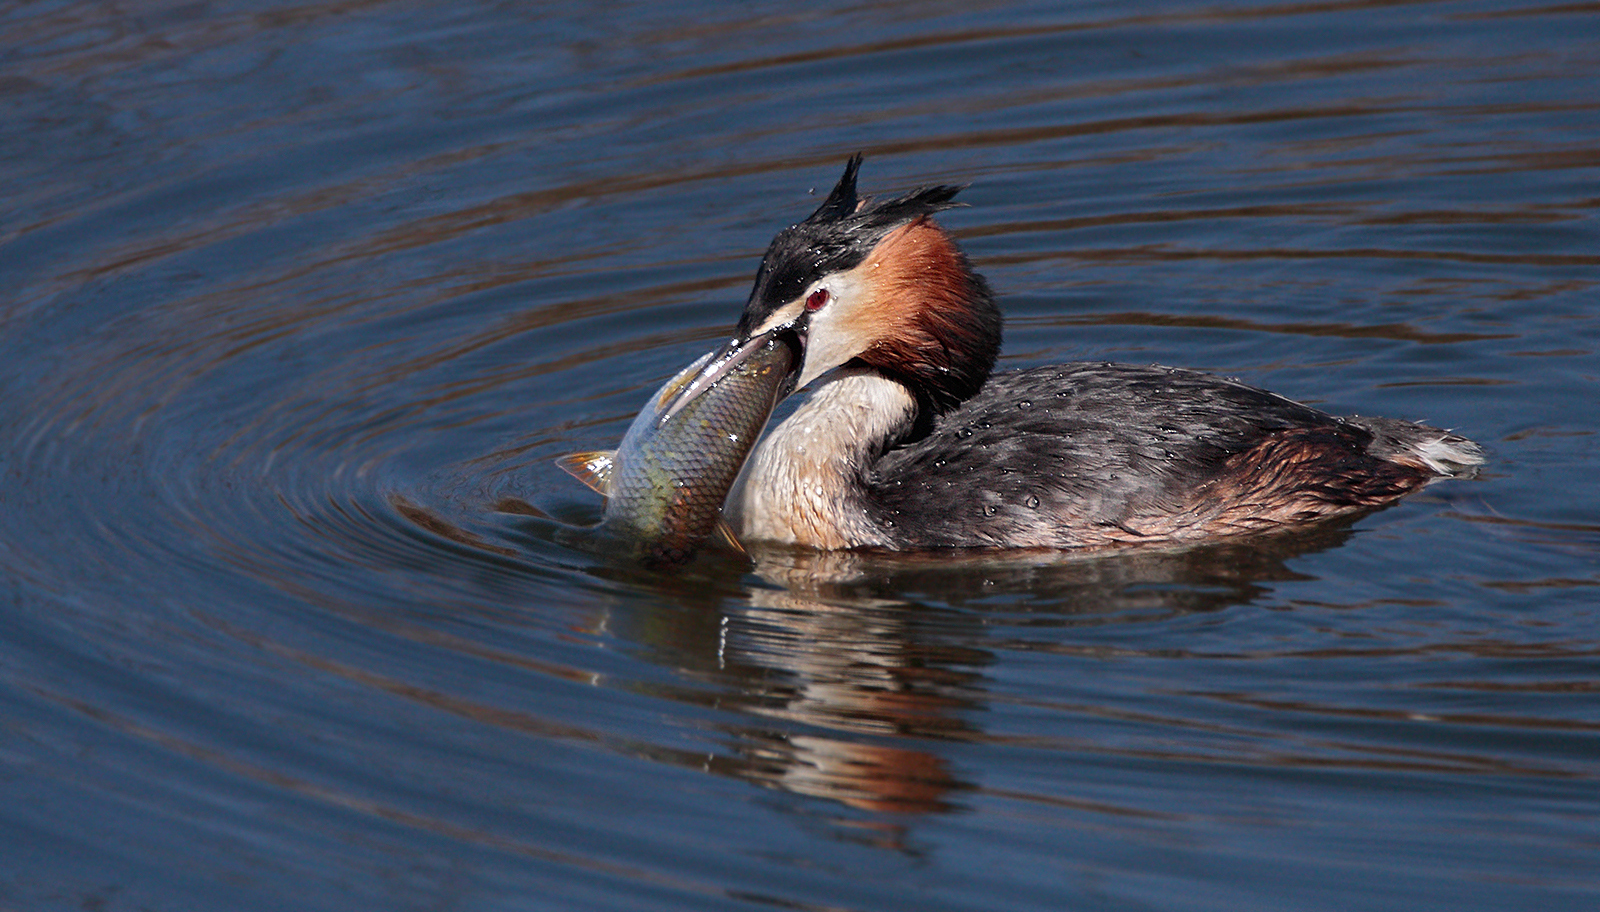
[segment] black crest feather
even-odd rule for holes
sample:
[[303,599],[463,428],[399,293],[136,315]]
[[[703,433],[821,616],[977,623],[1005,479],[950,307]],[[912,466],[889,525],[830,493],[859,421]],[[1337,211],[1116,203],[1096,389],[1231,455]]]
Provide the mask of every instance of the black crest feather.
[[863,160],[863,154],[858,152],[847,161],[843,175],[824,202],[811,216],[806,219],[806,223],[823,223],[841,220],[854,212],[858,204],[856,185],[859,168]]
[[762,322],[773,310],[795,299],[811,282],[824,275],[853,268],[892,230],[913,220],[959,205],[953,198],[965,187],[958,185],[937,185],[917,188],[906,194],[879,202],[858,197],[856,186],[863,155],[859,152],[848,160],[841,178],[820,206],[805,220],[781,231],[771,243],[760,266],[739,328],[745,332]]

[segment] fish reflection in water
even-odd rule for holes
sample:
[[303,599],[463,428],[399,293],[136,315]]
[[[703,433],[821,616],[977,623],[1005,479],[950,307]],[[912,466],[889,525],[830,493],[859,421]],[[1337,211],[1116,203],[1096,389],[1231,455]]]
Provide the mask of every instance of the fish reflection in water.
[[[794,332],[782,330],[731,343],[697,360],[668,381],[641,410],[615,451],[572,454],[558,461],[558,465],[608,498],[601,529],[628,543],[648,564],[673,565],[689,560],[704,540],[719,529],[723,501],[776,405],[793,384],[799,361]],[[726,540],[737,548],[737,540],[723,528]]]

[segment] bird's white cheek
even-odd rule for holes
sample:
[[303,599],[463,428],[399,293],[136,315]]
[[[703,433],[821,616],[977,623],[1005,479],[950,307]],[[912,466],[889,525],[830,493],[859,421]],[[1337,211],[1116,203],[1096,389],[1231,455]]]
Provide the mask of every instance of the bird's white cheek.
[[856,357],[866,350],[872,343],[871,321],[866,319],[872,313],[870,285],[858,269],[832,276],[824,283],[831,297],[827,306],[811,315],[803,369],[797,384],[797,388]]
[[797,382],[797,388],[803,387],[814,379],[854,358],[862,350],[848,334],[841,332],[835,317],[824,312],[814,316],[809,330],[802,372]]

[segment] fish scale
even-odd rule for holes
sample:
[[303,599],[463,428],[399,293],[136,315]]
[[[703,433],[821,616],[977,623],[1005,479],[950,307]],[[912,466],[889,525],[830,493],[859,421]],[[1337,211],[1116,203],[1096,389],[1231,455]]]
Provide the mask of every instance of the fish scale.
[[674,564],[689,560],[702,542],[718,529],[724,499],[793,375],[799,358],[793,345],[771,336],[701,357],[663,385],[631,424],[616,451],[576,454],[558,461],[564,469],[608,497],[601,529],[634,543],[642,557],[651,563]]

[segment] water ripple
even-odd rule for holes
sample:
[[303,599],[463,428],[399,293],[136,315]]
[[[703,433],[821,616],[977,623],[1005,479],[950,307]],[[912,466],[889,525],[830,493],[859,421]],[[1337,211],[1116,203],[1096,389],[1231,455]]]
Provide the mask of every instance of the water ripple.
[[[1596,526],[1591,467],[1598,285],[1593,5],[1348,1],[1051,9],[1004,3],[755,9],[361,2],[263,6],[31,4],[1,12],[0,273],[0,690],[8,770],[0,890],[18,907],[550,907],[642,909],[1181,908],[1556,906],[1593,895]],[[1085,555],[712,554],[672,575],[619,563],[585,533],[601,503],[550,465],[560,453],[613,445],[651,388],[728,333],[771,232],[807,214],[849,153],[861,149],[869,193],[964,181],[966,208],[942,215],[1002,296],[1009,365],[1107,357],[1209,368],[1352,411],[1432,418],[1486,442],[1493,460],[1478,482],[1439,486],[1361,521],[1215,547]]]

